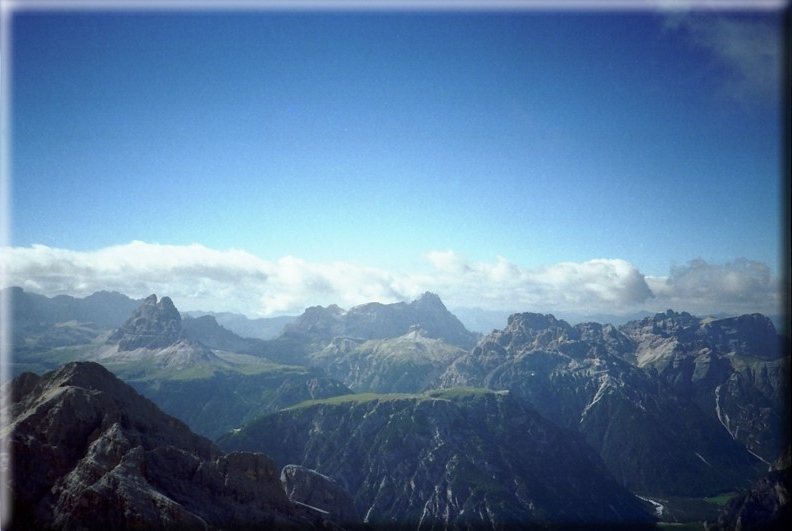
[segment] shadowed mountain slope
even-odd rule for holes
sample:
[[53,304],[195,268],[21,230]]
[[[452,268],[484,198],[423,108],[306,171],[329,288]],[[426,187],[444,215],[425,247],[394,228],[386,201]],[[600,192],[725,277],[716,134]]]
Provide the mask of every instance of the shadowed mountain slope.
[[511,529],[521,526],[602,526],[636,529],[651,528],[651,519],[642,502],[630,494],[609,475],[596,454],[575,433],[557,427],[520,402],[506,395],[484,390],[453,389],[417,395],[355,395],[305,403],[262,418],[219,440],[220,446],[229,450],[263,451],[279,461],[308,467],[337,480],[354,498],[357,510],[371,526],[399,526],[423,529]]

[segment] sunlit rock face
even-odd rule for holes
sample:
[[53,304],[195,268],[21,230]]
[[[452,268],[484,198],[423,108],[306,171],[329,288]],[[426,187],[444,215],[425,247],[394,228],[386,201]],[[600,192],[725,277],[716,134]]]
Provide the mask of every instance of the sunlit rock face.
[[110,342],[118,343],[119,351],[128,351],[142,348],[155,349],[169,346],[185,338],[180,314],[169,297],[163,297],[158,303],[157,296],[152,294],[144,300],[142,304],[125,323],[109,338]]
[[233,453],[225,455],[210,441],[191,432],[185,424],[165,414],[97,363],[75,362],[40,377],[27,372],[3,388],[10,398],[7,412],[9,421],[1,432],[11,456],[10,469],[3,474],[12,496],[10,523],[12,529],[185,529],[266,527],[279,525],[312,528],[315,518],[288,501],[280,484],[278,471],[272,459],[261,454]]
[[414,528],[509,529],[519,525],[588,524],[630,525],[638,529],[651,520],[642,503],[614,480],[597,456],[576,433],[555,426],[525,404],[505,394],[482,390],[453,389],[417,395],[377,395],[340,397],[285,410],[259,419],[236,433],[220,439],[218,444],[229,450],[263,451],[279,462],[296,463],[331,477],[353,496],[357,512],[372,526],[401,525]]
[[446,342],[464,348],[471,348],[480,335],[469,331],[463,325],[444,305],[437,295],[428,292],[410,303],[401,302],[392,304],[372,303],[363,304],[345,311],[335,305],[324,308],[319,306],[309,308],[293,322],[286,326],[281,337],[297,338],[310,341],[317,345],[319,350],[335,337],[343,337],[363,339],[382,339],[399,337],[418,327],[430,338],[441,339]]
[[776,460],[784,449],[789,437],[788,425],[789,367],[790,360],[789,339],[778,335],[770,319],[760,314],[751,314],[722,319],[698,318],[670,311],[625,325],[621,330],[635,341],[638,364],[659,377],[674,395],[688,399],[708,415],[717,419],[732,437],[768,463]]
[[767,320],[752,318],[732,320],[760,330],[733,330],[730,322],[723,323],[670,312],[620,327],[587,323],[572,326],[549,315],[514,314],[505,328],[485,336],[470,353],[454,361],[440,379],[443,386],[468,385],[507,390],[532,404],[541,414],[564,427],[582,432],[618,480],[635,491],[667,495],[713,495],[726,487],[740,489],[759,474],[764,465],[744,443],[751,440],[768,455],[777,454],[777,443],[782,425],[779,390],[784,386],[779,370],[788,360],[764,349],[775,345],[767,339]]
[[169,297],[163,297],[158,302],[156,295],[149,295],[128,320],[111,335],[104,344],[96,349],[93,359],[109,365],[140,363],[142,372],[153,368],[178,370],[198,366],[226,367],[229,365],[216,356],[214,352],[203,344],[190,338],[183,326],[180,314]]

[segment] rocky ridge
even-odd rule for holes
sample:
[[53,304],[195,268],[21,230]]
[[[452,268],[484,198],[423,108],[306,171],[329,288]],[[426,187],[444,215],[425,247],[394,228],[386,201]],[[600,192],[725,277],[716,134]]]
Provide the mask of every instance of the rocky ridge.
[[3,475],[13,499],[10,515],[4,515],[11,529],[152,529],[195,528],[199,529],[283,527],[301,529],[322,527],[322,519],[287,500],[274,461],[265,455],[249,453],[222,453],[212,442],[192,433],[185,424],[167,415],[97,363],[75,362],[40,377],[27,372],[2,389],[10,396],[7,425],[2,430],[3,441],[13,459]]
[[250,338],[243,338],[219,324],[214,316],[207,315],[195,317],[186,317],[182,319],[182,328],[186,337],[194,341],[199,342],[210,349],[245,354],[256,354],[261,348],[263,341]]
[[721,319],[700,318],[670,311],[627,324],[620,329],[635,342],[639,367],[651,371],[671,387],[670,391],[675,395],[689,398],[703,411],[720,422],[734,438],[767,463],[776,460],[789,440],[788,410],[790,357],[789,339],[778,335],[770,319],[757,313]]
[[229,364],[221,359],[201,342],[189,338],[182,324],[181,315],[169,297],[163,297],[158,301],[156,295],[152,294],[135,310],[131,317],[108,338],[104,345],[95,352],[94,359],[106,364],[125,364],[136,363],[144,365],[142,371],[155,367],[178,370],[196,366],[212,366],[229,368]]
[[[652,323],[653,331],[644,337],[630,336],[609,325],[586,323],[573,326],[550,315],[516,314],[511,316],[506,328],[486,336],[469,354],[454,361],[441,379],[445,387],[465,385],[507,390],[534,405],[542,415],[560,425],[583,433],[587,441],[601,456],[612,473],[625,485],[637,492],[655,495],[711,495],[729,488],[739,490],[760,472],[761,462],[727,431],[718,417],[713,400],[710,409],[704,410],[695,393],[682,393],[649,367],[638,367],[635,352],[648,352],[657,347],[645,343],[655,341],[664,329],[682,329],[687,321],[692,326],[697,319],[685,314],[675,320]],[[664,349],[661,354],[651,353],[652,359],[659,360],[668,355]]]
[[319,351],[333,338],[344,337],[364,339],[384,339],[402,336],[416,326],[425,331],[427,337],[439,339],[462,348],[470,348],[480,336],[467,330],[459,320],[448,311],[436,294],[426,292],[420,298],[408,303],[404,302],[385,304],[374,302],[357,306],[345,311],[334,304],[326,308],[318,306],[309,308],[299,317],[285,327],[280,337],[285,338],[297,338],[311,341]]

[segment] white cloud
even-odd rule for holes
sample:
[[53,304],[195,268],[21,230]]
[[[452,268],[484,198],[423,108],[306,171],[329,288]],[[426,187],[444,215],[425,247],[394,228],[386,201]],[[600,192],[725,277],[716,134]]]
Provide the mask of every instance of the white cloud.
[[781,24],[777,16],[774,22],[767,18],[741,18],[718,15],[692,15],[683,13],[668,16],[667,27],[671,30],[682,33],[690,40],[691,44],[710,53],[715,63],[726,70],[727,78],[721,88],[721,95],[733,101],[766,104],[775,104],[780,94],[781,72],[782,42],[779,36]]
[[477,306],[490,309],[512,309],[524,311],[577,311],[581,309],[600,311],[622,305],[639,304],[651,297],[651,292],[643,279],[643,275],[630,263],[617,259],[596,259],[581,263],[566,262],[536,269],[522,268],[499,256],[494,264],[482,263],[467,263],[461,257],[446,253],[443,261],[432,260],[435,270],[431,278],[437,284],[439,293],[450,293],[446,296],[454,306]]
[[656,303],[675,309],[682,308],[692,313],[751,313],[756,312],[772,315],[778,314],[785,299],[788,300],[790,286],[773,276],[767,265],[742,258],[719,266],[700,259],[692,260],[685,265],[672,268],[670,276],[662,278],[647,278],[648,282],[656,296]]
[[594,314],[599,313],[620,314],[639,310],[660,311],[670,308],[698,313],[776,313],[781,299],[781,285],[765,265],[743,259],[720,267],[697,259],[672,270],[669,278],[645,277],[635,265],[620,259],[595,259],[580,263],[567,262],[527,269],[498,256],[493,263],[470,261],[452,251],[437,251],[426,254],[427,272],[386,271],[350,262],[314,263],[290,256],[267,261],[242,250],[213,250],[198,244],[182,246],[135,242],[88,252],[73,251],[39,245],[2,249],[6,271],[4,286],[16,286],[49,296],[64,294],[83,297],[100,290],[114,290],[138,299],[153,293],[170,296],[181,310],[237,311],[251,316],[301,313],[307,306],[337,304],[345,308],[371,301],[386,303],[414,299],[426,290],[438,293],[448,307],[476,307],[493,310]]

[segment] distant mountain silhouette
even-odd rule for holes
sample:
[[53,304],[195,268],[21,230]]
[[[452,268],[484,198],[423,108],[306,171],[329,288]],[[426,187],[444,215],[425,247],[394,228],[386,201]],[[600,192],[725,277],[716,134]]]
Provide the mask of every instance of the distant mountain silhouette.
[[5,288],[10,295],[11,311],[14,326],[22,328],[44,327],[57,323],[72,321],[91,323],[102,326],[116,327],[125,322],[141,302],[116,292],[100,291],[84,298],[77,298],[65,295],[61,295],[50,298],[26,291],[18,287]]
[[440,339],[448,343],[464,348],[471,348],[481,335],[468,331],[464,326],[445,306],[436,294],[426,292],[419,298],[410,303],[402,302],[389,304],[369,303],[357,306],[345,311],[335,305],[324,307],[317,306],[309,308],[299,317],[285,327],[281,337],[289,338],[306,339],[322,346],[336,337],[345,337],[367,339],[382,339],[399,337],[407,333],[414,327],[419,327],[425,333],[426,337]]

